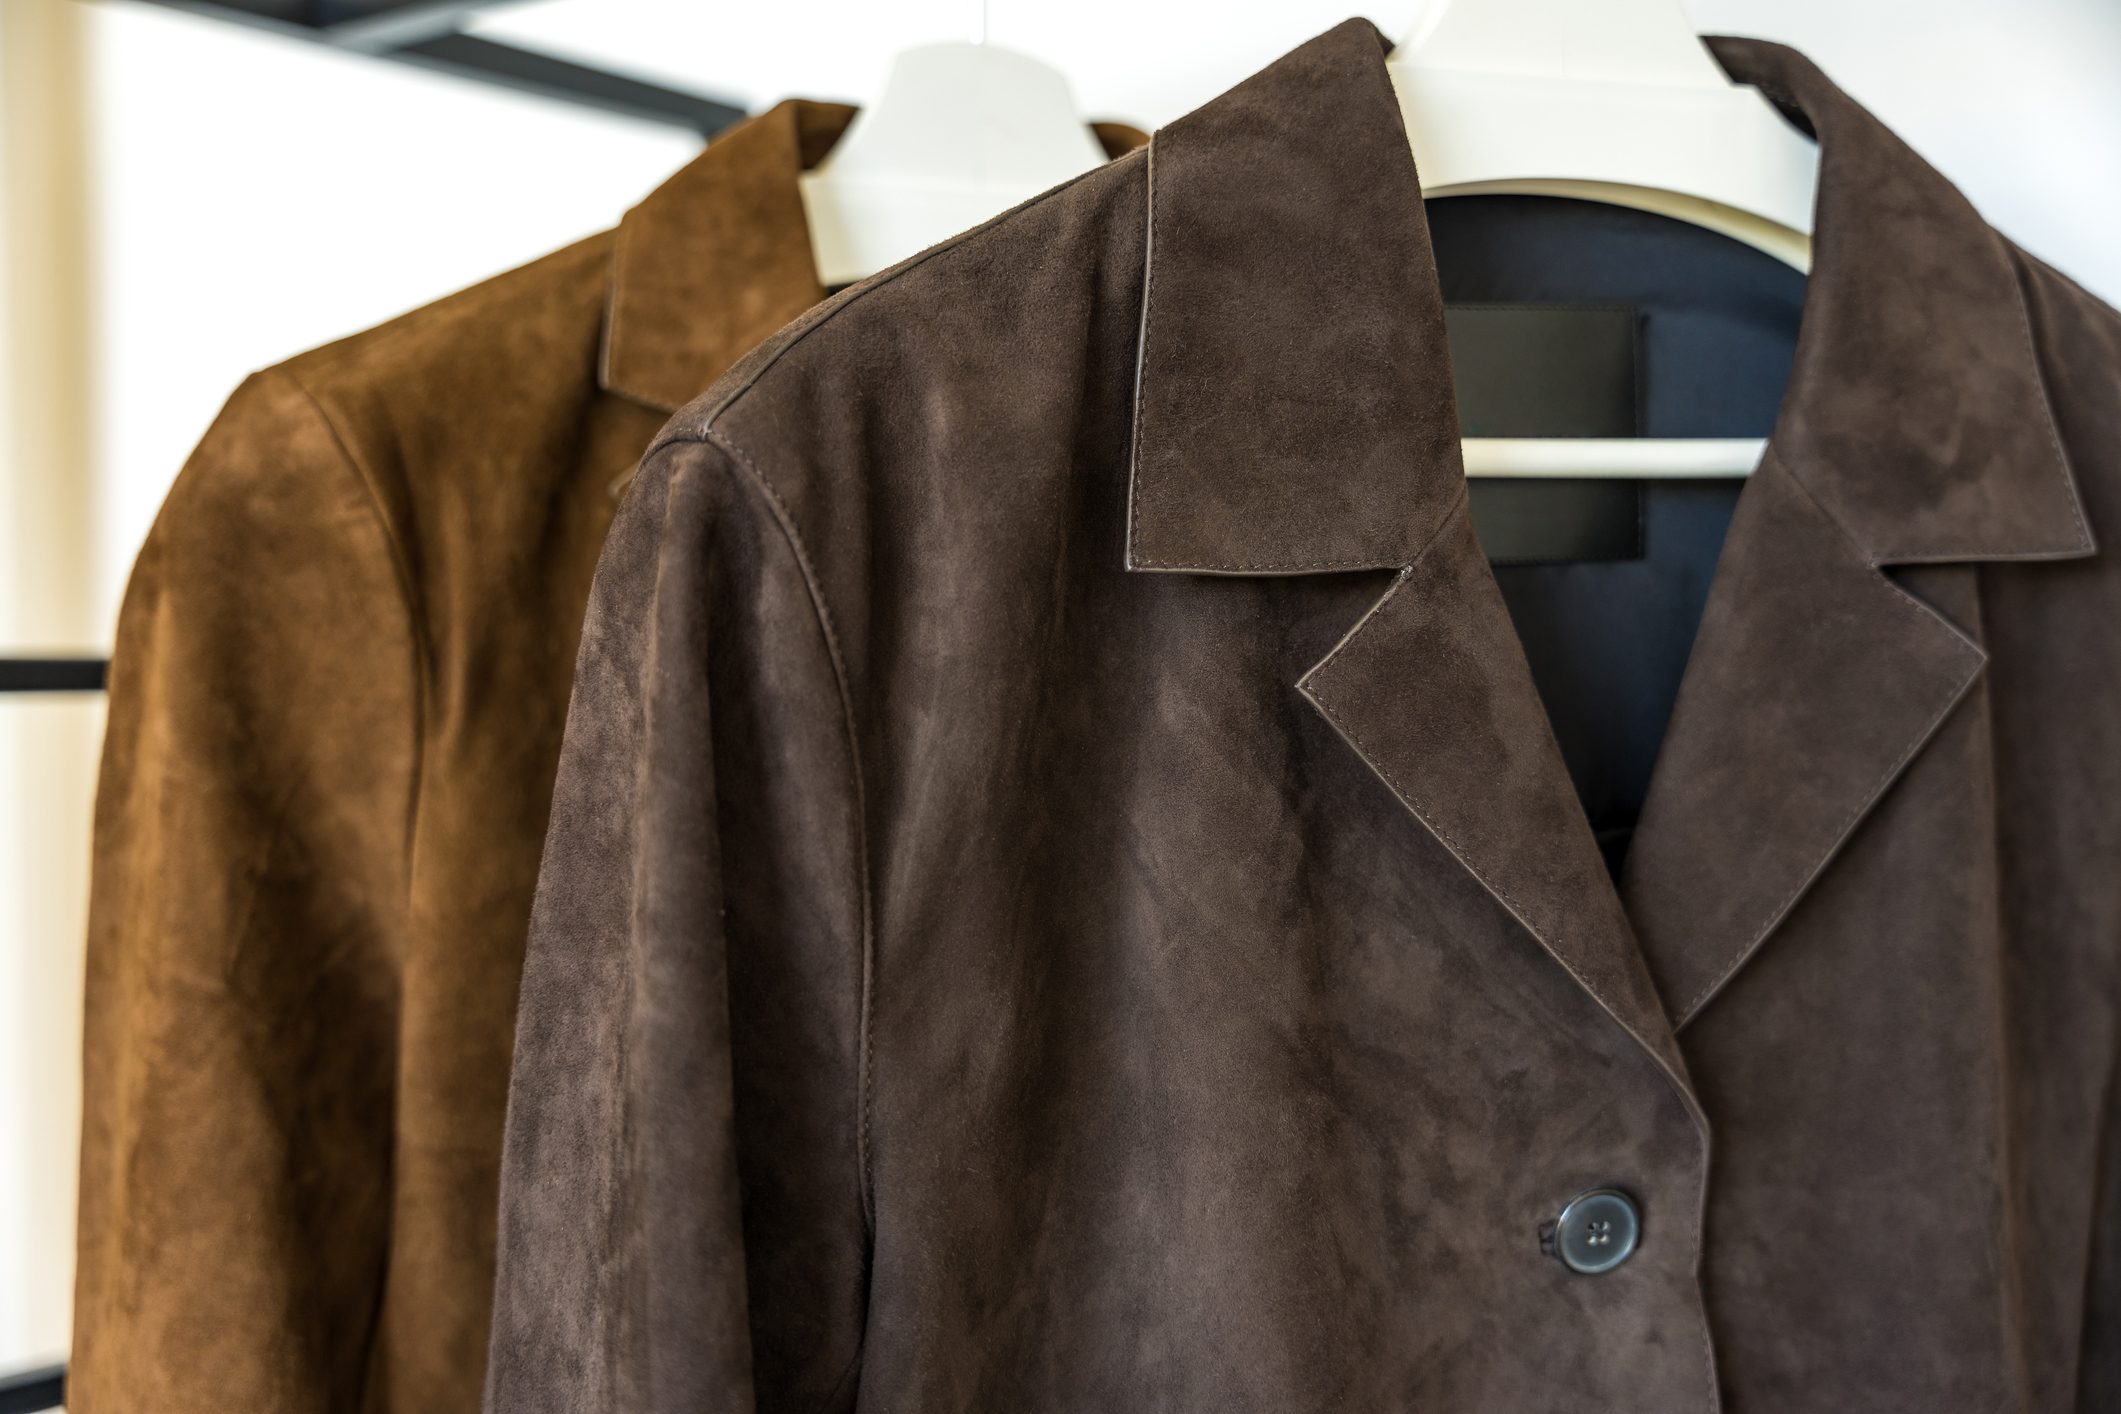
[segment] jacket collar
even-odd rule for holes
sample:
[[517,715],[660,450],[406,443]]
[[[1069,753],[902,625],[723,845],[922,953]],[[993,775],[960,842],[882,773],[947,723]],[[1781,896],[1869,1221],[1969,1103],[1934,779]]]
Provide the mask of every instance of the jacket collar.
[[[1155,135],[1149,153],[1149,250],[1138,375],[1127,565],[1135,570],[1291,574],[1407,564],[1443,523],[1464,488],[1443,315],[1415,166],[1383,60],[1388,45],[1369,22],[1351,19]],[[1783,462],[1875,563],[2067,557],[2092,548],[2028,335],[2023,293],[2009,248],[1950,184],[1794,50],[1757,40],[1713,39],[1712,51],[1735,80],[1755,85],[1822,145],[1814,265],[1793,373],[1773,442]]]
[[703,389],[753,346],[824,297],[814,266],[797,175],[820,159],[846,129],[856,110],[849,106],[791,99],[714,137],[704,151],[624,216],[616,235],[600,368],[600,386],[662,411],[672,411]]
[[1761,469],[1740,499],[1618,890],[1610,879],[1568,776],[1510,620],[1467,517],[1442,303],[1414,168],[1375,28],[1355,20],[1313,41],[1153,139],[1126,560],[1130,570],[1272,575],[1395,568],[1386,593],[1297,686],[1379,780],[1667,1075],[1701,1123],[1676,1036],[1794,913],[1860,824],[1974,690],[1985,663],[1970,567],[1916,568],[1922,599],[1881,571],[1886,563],[2067,557],[2091,552],[2074,485],[2052,428],[2012,254],[1949,185],[1792,51],[1755,41],[1716,41],[1718,58],[1822,139],[1814,270],[1785,406]]
[[1351,20],[1305,45],[1152,137],[1148,157],[1148,249],[1137,381],[1126,564],[1133,570],[1231,574],[1324,572],[1410,564],[1464,491],[1441,297],[1414,165],[1384,62],[1384,40],[1367,21]]
[[1776,450],[1876,564],[2071,557],[2094,548],[2035,357],[2018,265],[2005,242],[1950,183],[1794,49],[1757,40],[1714,38],[1710,49],[1734,80],[1758,87],[1797,127],[1817,137],[1821,159],[1810,284],[1789,390],[1773,439]]
[[[625,215],[616,234],[599,370],[600,387],[667,413],[701,392],[751,348],[825,297],[816,272],[797,176],[820,162],[847,129],[857,110],[844,104],[791,99],[716,136],[701,154]],[[1125,124],[1093,123],[1093,131],[1111,157],[1146,142],[1145,134]]]

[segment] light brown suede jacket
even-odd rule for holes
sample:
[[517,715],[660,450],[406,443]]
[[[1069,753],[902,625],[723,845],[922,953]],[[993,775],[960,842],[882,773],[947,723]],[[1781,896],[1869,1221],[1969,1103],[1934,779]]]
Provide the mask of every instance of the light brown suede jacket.
[[[846,128],[851,108],[791,101],[724,134],[609,233],[252,378],[238,391],[178,480],[138,562],[120,622],[96,825],[72,1409],[87,1414],[368,1411],[440,1414],[477,1408],[488,1328],[500,1145],[518,975],[583,604],[621,479],[668,415],[754,344],[820,298],[795,177]],[[1142,141],[1133,129],[1099,129],[1115,153]]]
[[[1781,422],[1738,504],[1623,876],[1607,875],[1467,510],[1442,309],[1420,193],[1375,30],[1351,21],[1171,126],[1134,154],[826,303],[748,357],[658,439],[612,530],[591,600],[530,944],[511,1101],[489,1405],[493,1411],[1315,1411],[1974,1414],[2121,1409],[2121,867],[2121,568],[2097,546],[2121,536],[2121,318],[1992,231],[1945,181],[1791,50],[1718,40],[1718,57],[1822,140],[1816,263]],[[1541,1247],[1564,1202],[1595,1187],[1622,1189],[1640,1212],[1640,1249],[1607,1275],[1578,1275]]]

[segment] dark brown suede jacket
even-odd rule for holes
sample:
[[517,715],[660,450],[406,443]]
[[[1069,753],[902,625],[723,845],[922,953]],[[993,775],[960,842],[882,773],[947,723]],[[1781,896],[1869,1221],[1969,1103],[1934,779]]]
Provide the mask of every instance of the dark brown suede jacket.
[[[1301,48],[1117,162],[824,304],[749,356],[661,436],[617,518],[593,590],[530,943],[509,1118],[489,1408],[527,1411],[1769,1411],[2121,1409],[2121,1139],[2115,1091],[2121,936],[2121,570],[2095,546],[2121,535],[2121,318],[1991,231],[1949,185],[1793,51],[1718,40],[1717,55],[1823,142],[1815,270],[1781,425],[1742,496],[1622,881],[1607,875],[1467,513],[1447,352],[1423,205],[1375,30],[1354,21]],[[1605,1276],[1576,1275],[1540,1239],[1572,1194],[1617,1187],[1641,1213],[1640,1250]]]
[[[619,480],[672,412],[753,345],[820,298],[795,175],[836,141],[852,109],[793,101],[724,134],[612,231],[373,330],[256,375],[238,391],[177,482],[134,571],[119,630],[97,819],[90,947],[79,1257],[70,1407],[85,1414],[365,1411],[441,1414],[477,1408],[489,1321],[496,1195],[517,980],[583,607]],[[1110,151],[1138,145],[1139,132],[1101,128]]]

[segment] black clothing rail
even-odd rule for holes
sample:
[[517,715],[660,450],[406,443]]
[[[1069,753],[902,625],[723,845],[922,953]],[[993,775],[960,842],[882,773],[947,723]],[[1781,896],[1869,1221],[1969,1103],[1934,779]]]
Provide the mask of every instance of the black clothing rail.
[[711,98],[594,68],[528,49],[461,32],[462,23],[471,12],[492,6],[497,0],[145,0],[165,7],[265,28],[324,43],[345,51],[406,63],[573,104],[711,134],[743,117],[742,109]]
[[0,1374],[0,1414],[30,1414],[34,1412],[62,1408],[64,1401],[65,1370],[63,1366],[51,1366],[11,1374]]
[[96,657],[0,657],[0,694],[63,693],[90,693],[103,691],[107,675],[107,661]]

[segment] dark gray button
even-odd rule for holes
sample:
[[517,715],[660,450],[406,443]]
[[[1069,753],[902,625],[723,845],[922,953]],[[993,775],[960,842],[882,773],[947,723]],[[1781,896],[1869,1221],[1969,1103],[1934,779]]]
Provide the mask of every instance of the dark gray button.
[[1563,1209],[1555,1223],[1552,1242],[1553,1250],[1570,1270],[1583,1274],[1603,1274],[1624,1263],[1636,1248],[1641,1228],[1637,1206],[1626,1194],[1614,1189],[1595,1189],[1576,1196]]

